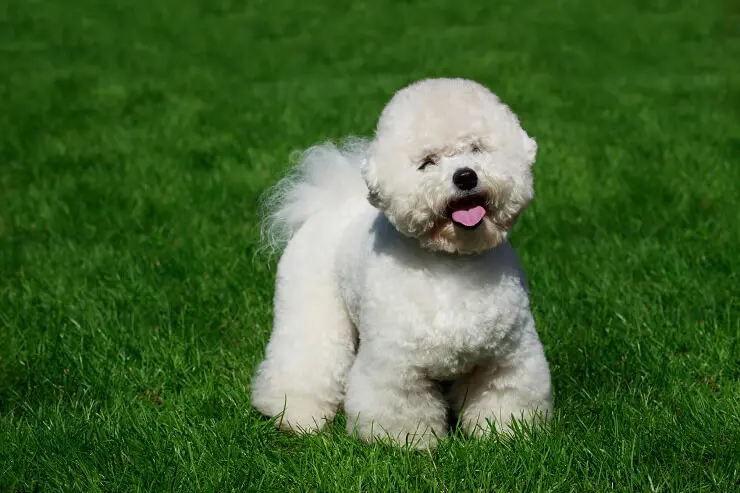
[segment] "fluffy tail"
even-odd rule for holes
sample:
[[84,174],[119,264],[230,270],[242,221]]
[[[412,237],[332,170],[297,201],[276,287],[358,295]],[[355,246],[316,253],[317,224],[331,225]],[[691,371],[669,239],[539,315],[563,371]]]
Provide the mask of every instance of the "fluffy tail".
[[314,146],[299,154],[296,159],[297,163],[287,176],[266,192],[261,201],[262,228],[261,232],[262,248],[270,253],[280,251],[309,217],[336,207],[341,203],[351,199],[366,196],[368,191],[361,174],[361,164],[367,153],[369,142],[361,139],[351,139],[339,146],[330,143]]

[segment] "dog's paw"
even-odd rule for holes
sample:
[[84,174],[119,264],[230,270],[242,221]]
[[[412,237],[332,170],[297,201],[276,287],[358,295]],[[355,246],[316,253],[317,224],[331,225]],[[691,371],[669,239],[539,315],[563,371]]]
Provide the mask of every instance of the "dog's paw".
[[280,399],[266,398],[262,395],[257,395],[253,402],[254,407],[263,415],[271,418],[278,429],[299,434],[310,434],[321,430],[325,424],[333,419],[334,412],[329,410],[314,399],[293,396]]
[[353,435],[369,443],[383,443],[422,450],[430,450],[436,448],[440,439],[444,438],[447,432],[446,423],[442,422],[429,425],[420,423],[416,426],[405,427],[396,425],[384,426],[374,423],[364,423],[360,420],[348,423],[348,433]]
[[329,422],[330,418],[320,413],[296,413],[287,410],[274,418],[275,425],[281,430],[301,435],[306,434],[312,434],[321,430],[325,424]]
[[466,434],[475,438],[480,439],[486,438],[490,436],[494,428],[497,434],[512,436],[514,435],[514,421],[523,422],[530,424],[543,424],[548,418],[548,409],[543,409],[528,407],[522,408],[506,407],[502,407],[497,409],[481,409],[477,410],[469,409],[464,412],[462,418],[462,427]]

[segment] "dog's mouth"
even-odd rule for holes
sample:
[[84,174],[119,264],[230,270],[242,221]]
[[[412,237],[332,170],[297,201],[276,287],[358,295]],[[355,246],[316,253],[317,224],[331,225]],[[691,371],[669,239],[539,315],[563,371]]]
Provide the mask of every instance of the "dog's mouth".
[[474,194],[451,200],[448,204],[446,212],[447,217],[457,226],[467,229],[475,229],[482,223],[487,213],[487,204],[486,197],[481,194]]

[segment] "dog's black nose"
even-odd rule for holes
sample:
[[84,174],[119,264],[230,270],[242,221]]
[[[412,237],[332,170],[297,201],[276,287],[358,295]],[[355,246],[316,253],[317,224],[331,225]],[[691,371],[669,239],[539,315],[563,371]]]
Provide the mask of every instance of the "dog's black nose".
[[478,177],[474,170],[467,167],[461,168],[455,171],[452,178],[454,184],[461,190],[470,190],[476,187],[478,182]]

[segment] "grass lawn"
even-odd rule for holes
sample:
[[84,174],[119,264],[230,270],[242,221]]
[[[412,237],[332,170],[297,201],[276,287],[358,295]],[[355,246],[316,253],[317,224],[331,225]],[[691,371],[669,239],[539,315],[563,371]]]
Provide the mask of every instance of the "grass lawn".
[[[740,9],[733,1],[461,1],[136,0],[14,0],[0,5],[0,491],[511,491],[700,490],[726,492],[740,488]],[[291,151],[325,139],[372,132],[378,113],[395,89],[424,76],[464,76],[484,82],[510,104],[539,144],[535,201],[512,235],[531,282],[533,309],[552,370],[557,412],[551,428],[517,440],[452,438],[431,454],[363,444],[345,436],[342,418],[324,434],[304,439],[280,434],[249,406],[249,381],[269,336],[275,263],[258,256],[257,197],[285,171]]]

